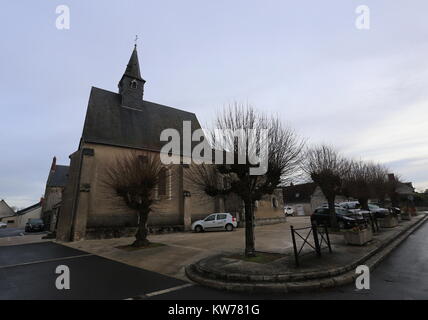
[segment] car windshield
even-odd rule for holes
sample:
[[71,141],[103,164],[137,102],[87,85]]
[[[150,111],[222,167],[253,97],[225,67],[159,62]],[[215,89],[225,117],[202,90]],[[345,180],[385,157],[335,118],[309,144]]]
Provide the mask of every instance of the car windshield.
[[346,209],[336,208],[336,214],[339,215],[344,215],[348,214],[348,211]]
[[40,219],[29,219],[28,222],[31,223],[42,223],[44,222]]
[[370,204],[368,205],[369,209],[379,209],[380,207],[376,205]]

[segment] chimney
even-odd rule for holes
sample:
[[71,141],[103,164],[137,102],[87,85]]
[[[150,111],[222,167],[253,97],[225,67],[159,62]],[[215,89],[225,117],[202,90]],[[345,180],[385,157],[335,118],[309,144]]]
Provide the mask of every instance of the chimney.
[[395,177],[393,173],[389,173],[391,174],[388,174],[388,181],[392,182],[395,181]]
[[51,171],[55,171],[56,169],[56,156],[54,156],[52,161],[51,170]]

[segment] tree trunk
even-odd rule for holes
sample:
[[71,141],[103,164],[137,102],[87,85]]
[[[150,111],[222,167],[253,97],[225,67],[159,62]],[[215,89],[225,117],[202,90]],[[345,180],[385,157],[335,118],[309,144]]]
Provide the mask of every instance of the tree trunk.
[[244,201],[245,205],[245,256],[250,257],[256,256],[255,255],[255,247],[254,226],[254,216],[253,205],[251,200],[246,200]]
[[139,212],[139,218],[138,229],[136,235],[135,234],[136,239],[133,244],[134,247],[139,247],[148,245],[150,243],[147,238],[148,231],[147,230],[147,222],[149,214],[149,210],[145,209],[144,209]]
[[332,229],[338,229],[338,225],[337,218],[335,210],[335,197],[333,196],[334,197],[329,197],[327,200],[329,209],[330,225]]
[[361,209],[364,210],[369,210],[368,203],[368,199],[366,198],[360,198],[362,199],[358,199],[361,206]]
[[399,205],[399,200],[397,194],[394,192],[393,191],[390,195],[391,202],[391,206],[394,207],[399,207],[400,203]]
[[386,196],[380,196],[378,200],[379,200],[379,204],[383,209],[385,206],[385,202],[386,204],[385,197]]

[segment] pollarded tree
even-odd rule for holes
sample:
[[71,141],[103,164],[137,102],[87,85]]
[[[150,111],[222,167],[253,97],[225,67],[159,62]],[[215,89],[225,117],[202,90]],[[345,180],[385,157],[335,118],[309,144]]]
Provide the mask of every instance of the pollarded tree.
[[254,217],[255,201],[261,200],[263,196],[273,194],[275,189],[280,185],[282,180],[296,172],[300,164],[304,142],[293,130],[282,125],[278,119],[270,118],[256,112],[253,108],[234,104],[217,117],[215,124],[216,129],[211,132],[210,137],[215,150],[219,151],[225,157],[220,164],[205,164],[193,165],[187,172],[186,177],[197,187],[211,197],[224,196],[235,194],[243,201],[245,210],[245,256],[255,256]]
[[163,166],[158,156],[151,154],[146,154],[142,155],[132,151],[130,155],[119,158],[112,165],[106,169],[104,184],[112,190],[123,200],[127,207],[134,210],[138,213],[138,229],[135,235],[136,239],[132,246],[144,246],[149,244],[147,237],[147,223],[149,215],[156,200],[155,195],[155,190],[160,180],[160,177],[168,172]]
[[326,145],[311,147],[306,152],[302,167],[303,170],[314,183],[319,186],[327,200],[330,216],[330,223],[333,228],[337,228],[338,226],[335,210],[335,198],[342,189],[343,179],[349,167],[350,162],[340,155],[333,147]]
[[346,193],[352,197],[358,200],[363,210],[369,210],[368,203],[369,199],[373,196],[373,187],[376,183],[378,172],[378,165],[370,162],[358,161],[353,161],[350,166],[350,168],[347,172],[345,179],[344,189],[346,189]]
[[380,164],[373,164],[372,167],[372,180],[370,184],[371,192],[374,198],[378,199],[379,203],[382,207],[385,206],[385,200],[388,194],[389,190],[388,169],[384,166]]

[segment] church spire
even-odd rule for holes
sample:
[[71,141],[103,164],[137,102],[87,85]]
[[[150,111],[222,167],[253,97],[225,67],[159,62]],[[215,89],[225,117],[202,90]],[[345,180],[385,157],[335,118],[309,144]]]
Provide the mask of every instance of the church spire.
[[137,45],[135,44],[134,48],[128,63],[125,71],[118,85],[119,89],[119,93],[122,97],[122,106],[133,107],[139,106],[143,98],[145,80],[141,76],[137,50]]
[[124,75],[143,81],[142,77],[141,76],[139,63],[137,49],[137,44],[134,44],[134,49],[132,53],[125,71]]

